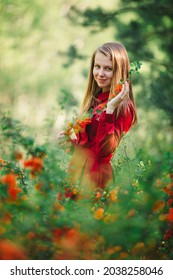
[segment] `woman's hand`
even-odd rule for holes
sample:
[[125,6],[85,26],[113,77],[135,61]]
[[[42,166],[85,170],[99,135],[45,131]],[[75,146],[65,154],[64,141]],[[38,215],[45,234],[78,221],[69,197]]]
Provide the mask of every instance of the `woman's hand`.
[[64,137],[65,135],[65,131],[60,131],[56,136],[57,139],[60,139]]
[[106,112],[108,114],[112,114],[117,106],[122,102],[123,102],[129,99],[129,86],[128,82],[126,82],[122,85],[122,89],[121,92],[107,103],[107,107]]
[[65,137],[66,135],[65,131],[61,131],[57,133],[56,137],[58,141],[58,143],[60,146],[61,147],[64,149],[65,148],[66,153],[70,153],[72,146],[72,141],[71,143],[70,138],[68,139]]
[[[62,144],[64,140],[61,139],[64,139],[65,135],[66,137],[65,131],[60,131],[57,135],[56,137],[58,141],[59,140],[60,143],[62,140]],[[71,140],[76,140],[77,138],[76,134],[75,133],[73,127],[70,131],[69,136]],[[67,142],[67,139],[66,140]]]

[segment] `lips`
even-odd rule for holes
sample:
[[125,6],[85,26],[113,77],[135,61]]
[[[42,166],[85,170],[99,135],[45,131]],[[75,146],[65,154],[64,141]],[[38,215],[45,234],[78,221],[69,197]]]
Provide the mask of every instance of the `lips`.
[[100,83],[105,83],[106,80],[104,79],[98,79],[96,80]]

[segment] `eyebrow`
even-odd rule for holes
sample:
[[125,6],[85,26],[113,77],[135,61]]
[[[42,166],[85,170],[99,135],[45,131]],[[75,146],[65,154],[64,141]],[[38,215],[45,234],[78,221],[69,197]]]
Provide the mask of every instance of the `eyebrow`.
[[[106,65],[103,67],[113,68],[112,65]],[[94,64],[101,65],[99,63],[95,61]]]

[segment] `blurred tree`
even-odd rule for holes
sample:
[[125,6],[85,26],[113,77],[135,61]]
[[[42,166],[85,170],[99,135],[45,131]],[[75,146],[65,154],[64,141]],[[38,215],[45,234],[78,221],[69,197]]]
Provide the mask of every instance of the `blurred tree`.
[[62,65],[65,67],[67,67],[73,63],[75,59],[81,59],[81,60],[85,58],[86,58],[86,56],[79,54],[77,49],[75,45],[70,45],[67,51],[63,52],[65,51],[61,52],[63,51],[59,51],[59,54],[68,58],[67,62]]
[[142,99],[137,100],[139,105],[142,105],[146,110],[151,104],[162,109],[166,112],[171,123],[173,126],[173,86],[172,82],[173,64],[172,65],[173,57],[172,49],[173,37],[172,29],[173,31],[173,8],[171,0],[155,0],[151,1],[147,0],[142,1],[136,0],[131,1],[127,0],[122,0],[117,2],[114,10],[105,10],[99,7],[94,9],[88,8],[84,10],[81,10],[76,7],[72,7],[69,13],[69,19],[75,24],[80,24],[84,27],[90,28],[91,32],[97,33],[101,32],[110,26],[114,27],[115,36],[115,40],[121,41],[126,47],[130,55],[131,60],[141,60],[148,68],[148,72],[144,75],[141,82],[142,86]]

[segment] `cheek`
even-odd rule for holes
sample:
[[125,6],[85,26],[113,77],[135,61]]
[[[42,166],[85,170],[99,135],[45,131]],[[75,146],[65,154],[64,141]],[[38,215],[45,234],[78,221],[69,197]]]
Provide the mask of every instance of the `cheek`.
[[110,85],[111,84],[113,76],[110,74],[108,75],[107,76],[107,81]]
[[113,77],[113,73],[109,73],[109,79],[112,79]]
[[97,70],[95,69],[93,69],[93,76],[95,77],[97,73]]

